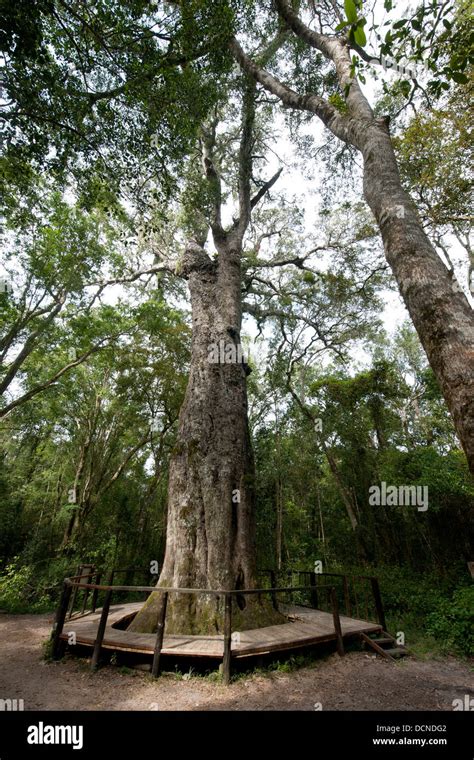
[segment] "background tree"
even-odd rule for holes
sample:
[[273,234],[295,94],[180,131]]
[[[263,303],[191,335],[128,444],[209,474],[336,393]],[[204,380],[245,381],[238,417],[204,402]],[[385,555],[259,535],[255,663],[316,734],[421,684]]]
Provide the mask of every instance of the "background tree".
[[[315,30],[302,20],[287,0],[277,0],[276,5],[279,14],[301,44],[309,46],[329,61],[343,100],[344,110],[339,110],[325,93],[324,85],[317,91],[297,92],[253,61],[235,39],[231,44],[231,49],[242,68],[287,107],[315,114],[337,139],[361,152],[364,163],[364,196],[378,223],[387,258],[415,327],[445,396],[470,465],[474,471],[474,433],[472,344],[474,332],[472,309],[458,284],[452,277],[425,234],[413,201],[402,185],[389,131],[389,119],[377,117],[354,74],[355,65],[349,54],[352,46],[358,53],[365,44],[364,19],[358,16],[362,3],[347,3],[347,18],[342,20],[337,5],[325,4],[322,12],[316,12],[319,30]],[[339,25],[351,27],[349,37],[336,32]]]

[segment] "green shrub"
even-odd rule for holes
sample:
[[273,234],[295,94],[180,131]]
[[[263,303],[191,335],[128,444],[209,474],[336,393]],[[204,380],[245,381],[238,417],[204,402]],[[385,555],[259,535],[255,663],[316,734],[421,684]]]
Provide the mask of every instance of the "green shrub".
[[18,564],[16,559],[7,566],[0,577],[0,607],[8,612],[13,613],[35,612],[38,613],[47,611],[51,609],[51,600],[42,590],[38,590],[37,581],[34,577],[33,568]]
[[469,587],[461,588],[454,592],[451,601],[444,599],[439,602],[436,609],[427,616],[427,631],[443,643],[443,648],[448,652],[454,652],[469,656],[474,656],[474,585]]

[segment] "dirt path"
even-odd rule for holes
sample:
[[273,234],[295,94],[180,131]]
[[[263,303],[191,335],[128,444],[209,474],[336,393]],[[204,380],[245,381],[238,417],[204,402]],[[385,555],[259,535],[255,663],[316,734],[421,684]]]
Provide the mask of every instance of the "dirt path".
[[343,658],[333,655],[317,662],[314,666],[289,673],[274,672],[268,675],[256,675],[241,679],[227,688],[204,678],[178,679],[172,674],[162,676],[158,681],[153,681],[145,673],[121,674],[117,668],[107,667],[92,675],[83,661],[68,658],[58,663],[45,663],[42,659],[42,643],[49,635],[51,628],[51,615],[15,615],[0,614],[0,698],[23,699],[25,710],[56,709],[159,710],[315,710],[315,703],[321,703],[323,710],[356,710],[375,709],[398,710],[452,710],[452,699],[474,696],[474,675],[469,665],[452,658],[421,662],[411,658],[396,664],[362,653],[352,653]]

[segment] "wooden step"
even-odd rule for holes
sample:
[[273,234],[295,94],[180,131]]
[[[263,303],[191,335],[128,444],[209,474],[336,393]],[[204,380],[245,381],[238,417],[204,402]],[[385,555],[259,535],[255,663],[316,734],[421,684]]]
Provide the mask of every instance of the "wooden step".
[[384,644],[395,644],[395,639],[391,637],[383,637],[379,638],[375,637],[371,637],[371,641],[375,642],[380,646]]
[[[394,661],[394,660],[409,654],[408,650],[404,647],[397,645],[387,648],[380,646],[380,640],[372,638],[362,631],[360,634],[361,639],[373,649],[378,654],[390,660]],[[385,636],[381,639],[388,639],[388,643],[395,644],[395,639],[384,631]]]

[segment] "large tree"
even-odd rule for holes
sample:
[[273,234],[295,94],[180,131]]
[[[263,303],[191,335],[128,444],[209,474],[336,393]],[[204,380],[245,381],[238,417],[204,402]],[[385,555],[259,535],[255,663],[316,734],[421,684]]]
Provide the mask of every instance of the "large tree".
[[[180,414],[177,440],[170,464],[166,553],[158,585],[170,587],[225,589],[253,588],[256,581],[255,523],[254,514],[254,463],[248,424],[246,377],[249,371],[241,341],[242,313],[242,261],[244,236],[250,223],[252,210],[276,182],[281,170],[267,180],[254,182],[253,155],[259,151],[255,82],[245,76],[236,89],[241,101],[240,129],[231,128],[231,134],[218,134],[219,119],[217,115],[202,126],[199,144],[202,169],[206,182],[200,199],[192,198],[188,214],[196,216],[194,238],[189,240],[177,267],[178,273],[187,280],[191,298],[193,331],[190,375],[185,398]],[[222,600],[204,596],[171,594],[167,616],[167,630],[198,632],[218,630],[222,624]],[[161,597],[153,594],[132,623],[133,630],[155,630]],[[270,616],[267,606],[242,597],[240,628],[254,626]],[[227,227],[223,221],[223,201],[230,189],[235,191],[237,210]],[[230,166],[225,165],[225,146],[231,137],[239,146],[236,159],[230,156]],[[206,215],[209,221],[215,255],[211,256],[204,248],[208,233]],[[226,173],[229,187],[225,187],[221,176]],[[208,208],[202,202],[207,196]]]
[[[360,54],[361,24],[349,19],[350,35],[340,28],[339,3],[321,3],[320,30],[315,32],[299,18],[289,3],[279,0],[269,16],[275,39],[267,46],[266,3],[243,3],[233,0],[205,3],[199,0],[151,5],[140,0],[104,3],[95,9],[80,1],[37,3],[30,17],[18,15],[23,3],[10,4],[10,16],[0,37],[6,61],[5,80],[6,167],[13,188],[31,184],[32,168],[45,167],[63,180],[67,178],[86,207],[98,204],[116,212],[120,195],[144,217],[157,199],[162,203],[179,190],[184,159],[199,145],[206,183],[193,199],[193,213],[210,224],[215,254],[209,252],[207,224],[196,224],[175,272],[187,280],[191,297],[193,328],[191,371],[170,468],[167,545],[160,585],[230,588],[254,586],[253,463],[247,418],[246,365],[241,356],[242,284],[242,255],[253,208],[277,178],[255,180],[252,169],[255,155],[269,152],[265,140],[256,148],[255,80],[290,109],[317,115],[335,138],[364,157],[364,195],[379,225],[389,263],[446,398],[471,466],[474,454],[472,315],[467,301],[425,235],[412,201],[401,184],[386,119],[376,117],[355,76],[351,47]],[[169,616],[169,630],[203,631],[219,629],[221,610],[213,603],[172,595]],[[274,56],[285,67],[281,45],[287,38],[295,40],[296,77],[306,78],[310,91],[300,94],[265,69]],[[239,131],[224,136],[214,117],[214,108],[227,98],[231,112],[237,97],[242,101]],[[160,595],[154,595],[133,624],[139,630],[154,630]],[[229,185],[229,166],[233,167],[237,211],[232,223],[222,221],[229,208],[221,185]],[[223,167],[219,159],[221,141],[229,147],[239,143],[237,160]],[[245,609],[241,627],[268,619],[267,610]],[[232,35],[241,31],[253,51],[250,58]],[[338,85],[339,93],[314,94],[317,86]],[[238,80],[232,69],[233,55],[245,72]],[[160,257],[151,233],[150,252]],[[315,66],[310,58],[313,49],[320,56]],[[311,60],[305,73],[304,60]]]

